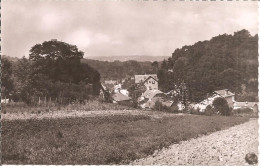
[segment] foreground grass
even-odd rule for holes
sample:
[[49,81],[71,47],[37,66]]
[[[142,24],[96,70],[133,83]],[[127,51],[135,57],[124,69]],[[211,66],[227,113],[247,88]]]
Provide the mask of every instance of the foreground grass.
[[151,154],[156,150],[174,143],[184,140],[197,137],[202,134],[206,134],[248,121],[248,118],[244,117],[203,116],[195,115],[178,116],[163,118],[151,118],[147,116],[139,115],[118,115],[114,116],[89,118],[52,119],[44,120],[30,120],[2,121],[2,163],[5,164],[120,164],[126,164],[133,160],[144,157]]
[[133,108],[117,104],[111,103],[100,102],[95,100],[90,100],[83,104],[77,104],[61,105],[55,104],[53,103],[45,105],[43,104],[39,106],[29,106],[22,102],[14,102],[5,104],[1,104],[2,112],[2,113],[6,114],[7,113],[25,113],[38,114],[53,111],[61,111],[59,110],[66,111],[70,111],[74,110],[83,111],[87,111],[106,110],[121,110],[125,109],[129,110],[133,109]]

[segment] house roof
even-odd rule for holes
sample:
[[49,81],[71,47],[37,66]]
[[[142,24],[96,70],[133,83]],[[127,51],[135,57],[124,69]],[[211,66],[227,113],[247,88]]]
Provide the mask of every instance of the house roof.
[[147,74],[143,75],[135,75],[135,83],[140,83],[144,81],[150,76],[151,76],[156,79],[157,79],[157,74]]
[[150,79],[151,78],[156,81],[158,82],[158,80],[151,76],[148,77],[148,78],[143,81],[143,83],[144,83]]
[[223,97],[233,96],[236,94],[234,94],[228,90],[226,89],[222,89],[224,90],[218,90],[213,92]]
[[113,100],[118,101],[116,102],[120,101],[124,101],[132,99],[131,98],[127,96],[122,94],[123,93],[116,93],[112,95]]
[[235,102],[234,105],[234,107],[255,107],[253,106],[258,105],[258,102]]
[[144,97],[147,98],[152,99],[155,95],[159,94],[163,94],[164,93],[159,90],[155,89],[156,90],[146,90],[143,94]]

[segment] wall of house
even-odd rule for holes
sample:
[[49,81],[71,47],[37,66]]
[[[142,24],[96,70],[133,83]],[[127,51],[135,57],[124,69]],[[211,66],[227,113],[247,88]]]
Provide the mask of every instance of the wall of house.
[[147,90],[158,90],[158,82],[151,78],[149,79],[145,82],[145,87],[146,85]]
[[226,100],[229,106],[229,107],[234,108],[234,96],[229,96],[224,98],[226,99]]

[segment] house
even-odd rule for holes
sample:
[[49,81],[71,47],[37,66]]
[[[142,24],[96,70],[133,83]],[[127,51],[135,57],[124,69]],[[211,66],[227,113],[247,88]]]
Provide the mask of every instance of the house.
[[199,109],[200,112],[204,112],[205,111],[207,106],[209,105],[212,106],[213,102],[215,99],[220,97],[224,98],[227,102],[229,106],[229,107],[233,108],[234,106],[234,101],[235,103],[234,97],[235,95],[226,89],[222,90],[215,91],[212,93],[214,94],[204,100],[198,103],[194,104],[191,105],[191,107],[195,109]]
[[218,94],[214,93],[213,95],[209,97],[198,103],[191,104],[191,107],[195,109],[199,109],[200,112],[204,112],[205,111],[207,106],[210,105],[212,105],[214,100],[219,97],[222,97]]
[[233,108],[234,106],[235,98],[235,94],[234,94],[227,89],[223,89],[225,90],[221,90],[215,91],[213,92],[221,97],[225,98],[228,103],[229,107]]
[[167,95],[165,94],[159,90],[157,89],[153,89],[155,90],[146,90],[139,99],[139,103],[142,109],[143,108],[152,108],[154,107],[156,102],[159,101],[163,104],[162,105],[169,107],[171,107],[173,103],[174,102],[167,99]]
[[114,103],[118,103],[119,104],[126,105],[130,103],[131,102],[131,98],[127,96],[122,94],[123,93],[116,93],[112,95],[113,104]]
[[149,100],[140,106],[143,108],[152,108],[154,107],[156,102],[158,101],[162,103],[162,105],[167,107],[171,107],[173,103],[172,101],[166,100],[164,98],[160,97],[154,97],[150,100]]
[[158,90],[158,80],[151,76],[150,76],[142,83],[146,86],[147,90]]
[[258,112],[258,102],[235,102],[234,105],[234,109],[240,109],[247,108],[251,109],[255,112]]
[[161,94],[165,94],[159,90],[155,89],[153,90],[146,90],[142,95],[140,98],[142,100],[146,98],[150,100],[157,95],[159,96]]
[[143,75],[135,75],[134,79],[135,77],[135,83],[138,84],[142,83],[143,82],[149,77],[151,76],[152,77],[157,80],[158,80],[157,75],[158,74],[147,74]]

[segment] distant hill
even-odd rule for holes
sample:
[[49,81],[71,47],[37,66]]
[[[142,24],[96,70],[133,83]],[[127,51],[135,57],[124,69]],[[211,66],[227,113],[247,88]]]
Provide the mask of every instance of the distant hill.
[[102,61],[106,61],[111,62],[116,61],[120,61],[122,62],[132,60],[140,62],[150,61],[148,62],[159,61],[163,61],[165,58],[166,60],[170,57],[164,56],[155,56],[139,55],[134,55],[132,56],[108,56],[92,57],[86,57],[89,59],[97,60]]
[[[133,60],[123,61],[125,62],[117,61],[110,62],[106,61],[102,61],[89,59],[81,59],[81,63],[86,63],[92,67],[96,69],[97,69],[101,76],[101,79],[104,80],[119,80],[124,79],[124,78],[133,76],[137,74],[147,74],[156,73],[152,66],[152,62],[138,62]],[[161,64],[161,62],[158,63]]]

